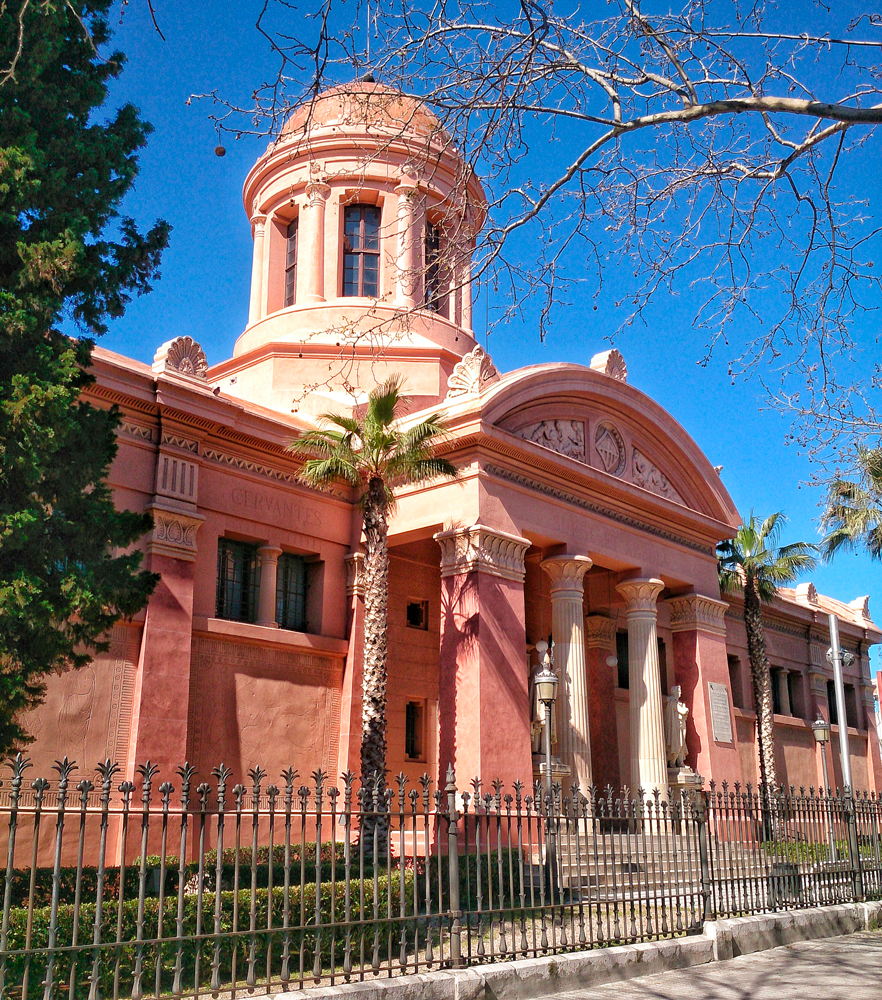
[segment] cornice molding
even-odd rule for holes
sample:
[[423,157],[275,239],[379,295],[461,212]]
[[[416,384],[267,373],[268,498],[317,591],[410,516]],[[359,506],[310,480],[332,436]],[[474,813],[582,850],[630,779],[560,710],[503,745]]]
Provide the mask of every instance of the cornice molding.
[[278,481],[287,485],[295,486],[306,493],[322,495],[346,502],[351,503],[348,492],[335,488],[321,491],[313,490],[303,484],[296,474],[269,467],[242,457],[222,452],[212,448],[203,448],[202,458],[220,465],[225,465]]
[[442,552],[440,567],[442,579],[475,571],[522,583],[525,575],[524,556],[531,543],[528,539],[479,524],[463,528],[457,528],[435,534],[434,538],[441,548]]
[[622,524],[635,528],[705,555],[714,556],[716,551],[711,547],[655,526],[645,521],[601,505],[541,482],[534,480],[529,477],[495,465],[488,464],[483,467],[487,473],[555,498]]

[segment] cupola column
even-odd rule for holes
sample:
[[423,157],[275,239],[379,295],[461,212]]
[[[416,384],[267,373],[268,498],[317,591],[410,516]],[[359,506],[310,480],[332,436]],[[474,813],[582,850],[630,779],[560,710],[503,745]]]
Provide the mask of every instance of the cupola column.
[[[325,220],[327,200],[331,190],[328,185],[318,182],[311,182],[306,187],[307,202],[302,212],[298,244],[298,253],[302,255],[302,265],[298,260],[298,269],[303,277],[303,295],[298,299],[304,303],[324,302],[325,252]],[[298,288],[298,296],[302,289]]]
[[420,303],[421,275],[420,233],[422,226],[421,198],[419,189],[413,181],[407,178],[394,191],[398,198],[397,212],[398,236],[396,267],[397,273],[396,304],[408,309],[418,307]]
[[461,312],[460,324],[466,331],[471,332],[473,328],[472,317],[471,259],[471,247],[469,243],[459,269]]
[[253,253],[249,315],[249,325],[257,322],[265,314],[265,300],[263,282],[265,247],[265,233],[266,217],[262,215],[255,215],[251,220],[253,231]]
[[263,545],[257,551],[260,569],[260,577],[257,624],[266,627],[275,628],[279,627],[276,621],[276,603],[278,560],[283,551],[280,547],[272,545]]

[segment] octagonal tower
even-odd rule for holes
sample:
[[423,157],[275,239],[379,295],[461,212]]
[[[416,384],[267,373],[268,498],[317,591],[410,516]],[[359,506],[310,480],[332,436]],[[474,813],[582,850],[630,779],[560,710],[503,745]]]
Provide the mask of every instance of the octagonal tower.
[[227,393],[309,419],[322,411],[351,408],[391,372],[402,373],[415,407],[429,406],[444,397],[452,367],[475,346],[471,316],[471,259],[487,210],[482,184],[466,165],[438,120],[423,103],[368,79],[329,90],[291,115],[277,139],[249,172],[244,185],[244,204],[252,225],[254,243],[249,323],[235,345],[233,357],[210,371],[209,378]]

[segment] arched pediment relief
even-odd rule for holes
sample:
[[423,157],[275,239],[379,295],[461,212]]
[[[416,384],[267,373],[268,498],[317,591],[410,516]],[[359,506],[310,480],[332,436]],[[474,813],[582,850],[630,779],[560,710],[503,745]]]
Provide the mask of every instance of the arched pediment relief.
[[651,460],[635,447],[632,451],[632,478],[635,485],[679,504],[685,504],[683,499],[664,474],[653,464]]
[[520,437],[581,462],[586,463],[585,436],[585,422],[577,420],[557,419],[546,419],[534,424],[527,425],[516,432]]

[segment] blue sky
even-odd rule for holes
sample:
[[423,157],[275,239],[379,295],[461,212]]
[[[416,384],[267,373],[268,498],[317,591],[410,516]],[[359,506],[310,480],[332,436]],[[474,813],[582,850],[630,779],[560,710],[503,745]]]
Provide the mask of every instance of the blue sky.
[[[243,101],[274,67],[252,24],[260,5],[250,1],[172,6],[159,1],[157,9],[166,42],[154,32],[144,4],[130,5],[114,39],[130,59],[112,94],[113,102],[132,101],[156,130],[141,158],[141,173],[123,208],[144,226],[161,216],[172,225],[171,244],[163,259],[162,278],[151,294],[133,303],[124,318],[114,323],[100,345],[149,363],[159,343],[185,333],[202,343],[211,364],[227,358],[247,319],[251,249],[250,228],[241,201],[241,186],[248,169],[266,145],[267,139],[225,137],[226,157],[213,154],[217,139],[210,117],[210,101],[187,102],[190,95],[217,90],[230,99]],[[645,327],[631,329],[615,340],[628,365],[630,383],[652,396],[685,426],[715,465],[723,465],[723,480],[742,513],[781,510],[791,519],[784,540],[815,540],[819,493],[805,484],[812,472],[809,461],[787,442],[788,421],[763,405],[761,386],[753,381],[730,383],[723,352],[708,367],[699,367],[703,338],[690,329],[696,303],[688,287],[656,304]],[[588,293],[577,289],[567,297],[571,303],[558,311],[546,342],[541,342],[532,317],[494,329],[486,344],[502,370],[548,361],[587,362],[594,353],[606,349],[618,319],[606,299],[595,312]],[[873,615],[882,622],[882,567],[861,555],[844,555],[810,574],[819,590],[845,600],[869,593]],[[871,147],[862,161],[848,166],[847,181],[859,189],[876,157]],[[874,356],[877,322],[871,315],[865,327],[855,331],[868,357]],[[475,329],[482,331],[494,304],[479,296],[475,309]],[[527,238],[520,249],[528,261],[531,247]],[[878,667],[878,646],[872,664]]]

